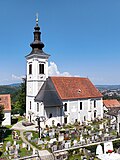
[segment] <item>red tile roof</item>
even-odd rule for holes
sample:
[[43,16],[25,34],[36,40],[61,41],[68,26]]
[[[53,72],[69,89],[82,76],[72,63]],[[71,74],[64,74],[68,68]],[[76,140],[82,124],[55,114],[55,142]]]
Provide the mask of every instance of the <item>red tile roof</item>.
[[11,111],[11,103],[10,94],[3,94],[5,95],[0,95],[0,105],[3,105],[4,106],[4,110],[7,111]]
[[80,99],[91,98],[95,98],[102,97],[102,95],[97,89],[91,82],[88,78],[72,77],[51,77],[51,79],[59,95],[62,100],[75,99]]
[[120,107],[120,103],[115,99],[112,99],[108,100],[103,100],[103,103],[105,107],[109,108]]

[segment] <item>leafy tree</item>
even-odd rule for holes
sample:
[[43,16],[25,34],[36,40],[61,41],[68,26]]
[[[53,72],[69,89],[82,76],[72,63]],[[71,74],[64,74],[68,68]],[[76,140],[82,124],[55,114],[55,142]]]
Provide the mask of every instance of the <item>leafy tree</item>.
[[23,79],[23,81],[20,86],[18,92],[16,99],[16,101],[12,108],[13,109],[12,113],[13,111],[13,115],[15,113],[20,113],[22,115],[24,112],[25,114],[26,104],[26,79]]
[[5,120],[4,115],[4,111],[3,113],[4,107],[3,105],[0,105],[0,128],[2,124],[2,122]]

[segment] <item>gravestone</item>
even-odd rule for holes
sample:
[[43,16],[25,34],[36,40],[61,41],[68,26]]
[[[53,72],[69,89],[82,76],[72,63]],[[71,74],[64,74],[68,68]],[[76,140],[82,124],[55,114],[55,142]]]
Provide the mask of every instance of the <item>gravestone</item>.
[[61,134],[61,132],[58,137],[58,141],[60,141],[60,142],[64,140],[64,133]]
[[109,151],[113,151],[113,145],[112,141],[107,141],[109,142],[104,142],[104,153],[108,152]]
[[108,127],[106,127],[106,131],[108,134],[109,130]]
[[80,142],[82,142],[83,138],[82,133],[80,136]]
[[31,154],[35,155],[36,154],[36,150],[37,149],[33,148],[33,153]]
[[77,140],[74,140],[73,143],[74,146],[78,145],[77,144]]
[[22,143],[22,148],[26,148],[26,143]]
[[56,138],[52,138],[54,139],[50,139],[49,143],[52,144],[57,141]]
[[118,154],[120,154],[120,146],[117,151]]
[[96,151],[96,155],[100,155],[103,154],[103,150],[101,145],[99,145],[101,144],[97,145]]
[[41,145],[45,143],[42,141],[43,140],[38,139],[38,145]]
[[50,131],[49,134],[50,139],[52,139],[54,136],[52,131]]
[[18,151],[19,150],[15,149],[14,153],[16,156],[17,158],[18,154]]
[[63,146],[60,142],[58,145],[58,150],[62,150],[63,148]]
[[10,146],[9,149],[10,151],[13,150],[13,146]]
[[87,143],[90,144],[90,138],[87,138]]
[[96,136],[95,134],[95,140],[99,139],[98,138],[97,134]]
[[27,141],[31,141],[31,135],[28,135],[27,139],[29,140]]
[[8,147],[12,146],[11,145],[11,142],[9,140],[6,145]]
[[52,132],[53,136],[55,136],[55,129],[53,127]]
[[99,134],[100,135],[102,135],[102,131],[100,129]]
[[57,149],[57,145],[53,145],[52,147],[52,151],[56,151]]
[[30,151],[30,145],[27,145],[27,150]]
[[16,141],[14,141],[14,145],[16,145]]
[[71,147],[71,141],[67,141],[66,143],[65,141],[65,149],[67,149]]
[[91,138],[92,140],[94,143],[95,138],[93,134]]
[[18,150],[19,150],[20,147],[18,143],[16,146],[17,151]]
[[6,151],[10,150],[9,149],[8,145],[7,147],[6,145]]
[[99,124],[99,129],[103,129],[104,127],[103,128],[103,123],[101,124]]

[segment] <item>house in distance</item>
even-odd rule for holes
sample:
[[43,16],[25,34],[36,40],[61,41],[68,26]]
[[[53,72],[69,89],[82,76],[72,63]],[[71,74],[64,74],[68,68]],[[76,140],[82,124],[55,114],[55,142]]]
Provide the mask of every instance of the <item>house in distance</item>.
[[91,82],[88,78],[74,77],[49,77],[48,74],[48,64],[49,56],[51,56],[43,51],[44,45],[41,40],[41,35],[40,28],[38,24],[38,19],[36,19],[36,25],[34,28],[34,41],[29,45],[33,48],[32,49],[31,53],[26,56],[27,64],[27,86],[26,93],[27,91],[26,98],[26,118],[31,122],[36,123],[36,117],[44,116],[46,120],[46,121],[50,119],[54,119],[54,122],[62,124],[66,123],[64,124],[79,122],[81,123],[85,121],[90,121],[95,119],[96,118],[103,118],[103,104],[102,95]]
[[3,110],[5,120],[2,122],[3,127],[4,126],[7,125],[11,125],[11,101],[10,94],[1,94],[0,97],[0,105],[4,107],[4,112]]

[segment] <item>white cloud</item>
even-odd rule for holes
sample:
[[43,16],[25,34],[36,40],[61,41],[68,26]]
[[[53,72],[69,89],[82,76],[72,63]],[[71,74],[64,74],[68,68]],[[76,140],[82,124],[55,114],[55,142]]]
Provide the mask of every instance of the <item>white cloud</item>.
[[25,76],[18,76],[14,74],[11,74],[13,75],[9,75],[7,78],[1,79],[0,80],[0,85],[6,85],[14,83],[21,83],[22,82],[22,78],[25,78]]
[[53,76],[58,75],[56,76],[60,75],[60,73],[57,66],[54,62],[50,62],[50,66],[48,68],[48,75],[50,76],[55,75]]
[[[48,75],[51,76],[62,76],[71,77],[72,76],[69,72],[65,72],[61,73],[60,72],[57,66],[54,62],[50,62],[50,66],[48,68]],[[75,75],[75,77],[80,77],[76,75]]]
[[12,80],[15,81],[13,80],[21,81],[23,77],[24,78],[26,76],[17,76],[14,74],[12,74]]

